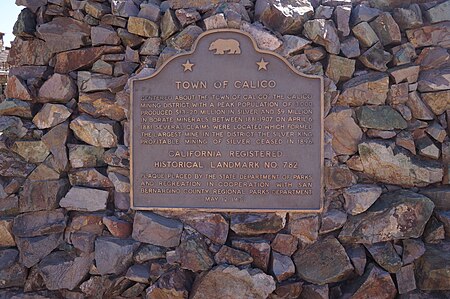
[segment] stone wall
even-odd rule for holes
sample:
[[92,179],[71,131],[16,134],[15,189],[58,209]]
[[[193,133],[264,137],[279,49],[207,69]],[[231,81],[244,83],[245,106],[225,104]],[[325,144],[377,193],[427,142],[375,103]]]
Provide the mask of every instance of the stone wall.
[[[450,296],[450,194],[448,168],[450,161],[450,144],[448,136],[450,105],[450,1],[342,0],[259,0],[255,1],[157,0],[16,0],[17,4],[26,6],[13,29],[17,37],[10,52],[9,62],[12,66],[7,89],[7,100],[0,103],[0,298],[364,298],[433,298]],[[325,209],[322,214],[262,213],[136,212],[129,209],[129,166],[128,79],[134,76],[146,76],[172,55],[188,50],[201,31],[224,27],[239,28],[253,35],[261,48],[278,52],[303,73],[324,75],[325,81]]]

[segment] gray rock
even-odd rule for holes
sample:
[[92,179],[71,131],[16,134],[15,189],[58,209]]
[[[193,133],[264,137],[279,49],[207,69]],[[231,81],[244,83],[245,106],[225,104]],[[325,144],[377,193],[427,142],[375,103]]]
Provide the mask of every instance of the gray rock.
[[391,14],[387,12],[383,12],[374,20],[370,24],[380,40],[382,45],[384,46],[392,44],[399,44],[401,41],[401,34],[400,29],[398,25],[392,17]]
[[413,4],[406,8],[395,8],[392,13],[392,15],[394,19],[399,26],[401,30],[403,30],[420,27],[423,23],[421,10],[419,5],[417,4]]
[[365,212],[355,216],[350,216],[338,238],[346,242],[369,244],[394,240],[420,237],[424,231],[425,225],[432,213],[434,206],[433,202],[425,196],[406,190],[401,190],[384,194]]
[[447,22],[443,22],[414,29],[406,30],[406,34],[409,40],[415,48],[430,46],[439,46],[445,48],[450,48],[450,21],[445,21]]
[[378,199],[382,192],[382,188],[376,185],[357,184],[343,190],[343,194],[345,201],[345,208],[348,213],[352,215],[356,215],[361,213],[365,211]]
[[340,43],[334,23],[330,20],[319,19],[315,19],[306,22],[303,27],[303,34],[315,43],[324,46],[327,51],[332,54],[339,54],[340,50]]
[[95,261],[98,272],[102,275],[111,274],[120,274],[126,270],[132,264],[134,251],[139,247],[139,243],[133,240],[127,239],[122,239],[111,237],[98,237],[95,242]]
[[146,212],[137,212],[134,219],[132,239],[145,243],[166,247],[174,247],[179,245],[182,231],[183,229],[183,224],[179,221],[163,217],[154,213]]
[[270,266],[271,272],[275,277],[278,282],[284,281],[285,280],[289,278],[295,274],[295,266],[291,258],[288,256],[283,255],[276,252],[272,252],[272,254],[270,262]]
[[350,33],[349,22],[351,14],[352,6],[350,5],[339,5],[335,7],[334,13],[335,17],[338,31],[341,36],[348,36]]
[[62,233],[56,234],[51,234],[47,236],[34,237],[30,238],[16,238],[17,246],[20,252],[20,263],[26,267],[30,268],[40,262],[42,258],[46,257],[48,255],[56,248],[62,243]]
[[364,106],[357,109],[356,113],[358,120],[360,126],[364,128],[369,128],[381,130],[386,130],[403,129],[407,128],[407,123],[399,113],[389,106]]
[[28,179],[22,184],[22,189],[19,194],[19,207],[21,212],[28,212],[57,209],[59,207],[59,203],[61,199],[67,192],[70,187],[69,181],[67,179],[51,180],[44,181],[43,178],[39,180]]
[[52,234],[59,233],[63,232],[66,227],[66,223],[67,219],[64,214],[62,209],[57,209],[59,210],[33,212],[21,214],[14,218],[13,228],[13,232],[16,237],[33,237]]
[[427,245],[426,248],[425,254],[417,261],[415,274],[418,287],[422,290],[426,291],[441,290],[448,290],[450,287],[450,261],[449,246],[448,242],[445,242],[441,245]]
[[341,228],[345,223],[347,219],[347,214],[343,211],[339,209],[330,209],[322,215],[321,224],[321,226],[319,232],[321,234],[326,234],[330,232],[335,231]]
[[20,12],[20,13],[14,25],[13,30],[13,34],[16,36],[26,38],[34,37],[34,34],[36,30],[36,19],[34,14],[30,9],[26,8]]
[[400,257],[395,250],[393,244],[390,242],[382,242],[374,244],[366,244],[365,246],[377,264],[387,271],[391,273],[397,273],[401,269],[402,265],[402,261]]
[[348,58],[354,58],[359,56],[361,52],[360,51],[358,39],[352,36],[347,37],[349,38],[344,39],[341,43],[341,52]]
[[351,284],[347,286],[346,294],[352,298],[357,299],[380,297],[381,298],[388,298],[392,299],[396,297],[397,291],[396,287],[389,273],[384,271],[378,267],[373,264],[369,264],[363,276],[357,279]]
[[373,69],[379,71],[385,71],[388,69],[387,64],[388,63],[392,60],[392,55],[389,53],[383,50],[383,49],[379,44],[375,44],[361,55],[358,59],[368,68]]
[[351,16],[351,24],[355,25],[358,24],[362,22],[369,22],[376,18],[380,13],[380,10],[363,4],[358,4],[353,8]]
[[16,249],[2,249],[0,252],[0,289],[14,287],[23,287],[25,283],[27,276],[27,271],[25,267],[21,265],[18,261],[19,253]]
[[97,119],[87,115],[82,115],[70,122],[70,127],[74,133],[78,138],[91,145],[101,147],[107,148],[116,147],[119,141],[120,135],[119,129],[119,125],[116,121]]
[[446,1],[445,1],[433,7],[428,10],[426,10],[424,14],[426,18],[431,22],[429,23],[436,23],[444,21],[450,21],[450,2]]
[[68,210],[85,211],[100,211],[106,209],[107,200],[109,196],[108,191],[101,190],[88,188],[78,187],[72,187],[62,200],[60,202],[60,206]]
[[431,92],[445,90],[450,90],[450,67],[447,66],[443,68],[425,71],[420,72],[418,84],[418,90],[421,92]]
[[282,45],[282,41],[281,41],[274,35],[258,26],[252,25],[248,23],[244,22],[241,26],[241,29],[246,32],[250,34],[256,41],[259,48],[265,50],[272,50],[272,51],[277,49]]
[[275,233],[279,231],[284,228],[286,219],[285,218],[285,213],[257,213],[259,214],[251,213],[237,213],[231,215],[231,223],[230,228],[236,233],[242,235],[258,235],[268,233]]

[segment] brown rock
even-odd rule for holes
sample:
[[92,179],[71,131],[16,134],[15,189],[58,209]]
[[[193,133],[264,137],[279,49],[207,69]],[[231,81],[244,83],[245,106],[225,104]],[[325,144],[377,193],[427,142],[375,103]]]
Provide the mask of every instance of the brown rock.
[[281,48],[279,48],[280,52],[281,50],[280,55],[287,57],[299,52],[312,42],[297,36],[291,35],[284,35],[283,38],[283,44]]
[[331,209],[322,215],[322,217],[321,226],[319,232],[321,234],[326,234],[341,228],[345,223],[347,219],[347,215],[345,212],[338,209]]
[[[37,35],[40,39],[44,40],[49,48],[53,49],[53,52],[62,52],[80,48],[88,44],[91,29],[90,26],[83,22],[71,18],[63,17],[57,17],[47,23],[39,25],[37,28]],[[60,37],[64,35],[64,39]]]
[[377,35],[380,40],[382,45],[384,46],[392,44],[399,44],[401,41],[401,33],[399,27],[395,21],[392,17],[390,13],[386,12],[382,12],[374,21],[370,22],[370,25],[373,29]]
[[64,123],[57,125],[49,131],[42,137],[42,141],[49,149],[53,156],[53,160],[52,167],[56,170],[60,172],[66,170],[68,166],[68,162],[66,144],[69,132],[69,126],[68,122],[64,122]]
[[418,76],[419,78],[419,73],[420,67],[415,65],[403,65],[388,70],[389,74],[393,78],[395,83],[398,83],[406,81],[406,82],[411,83],[417,82]]
[[96,239],[95,244],[95,260],[98,271],[101,275],[110,274],[119,274],[125,271],[132,264],[133,253],[139,245],[139,243],[129,239],[122,239],[110,237],[101,237]]
[[416,272],[415,270],[417,284],[420,289],[425,291],[442,290],[448,290],[450,287],[450,278],[449,274],[450,262],[450,257],[448,249],[449,243],[444,243],[441,245],[427,245],[425,253],[416,263]]
[[286,219],[285,220],[286,213],[260,213],[256,214],[246,213],[236,213],[231,215],[231,224],[230,228],[236,233],[242,235],[258,235],[268,233],[275,233],[279,231],[284,228]]
[[63,232],[66,226],[66,221],[67,219],[61,208],[57,210],[32,212],[19,215],[14,218],[13,228],[13,232],[16,237],[34,237],[51,234]]
[[32,114],[32,107],[29,102],[27,102],[15,99],[7,99],[0,103],[0,116],[5,115],[22,117],[23,118],[27,118],[29,119],[33,117]]
[[11,149],[11,150],[18,154],[28,162],[33,163],[41,163],[46,159],[49,154],[49,150],[43,141],[15,141]]
[[272,51],[277,49],[282,45],[282,41],[281,41],[274,35],[258,26],[252,25],[245,22],[241,25],[241,30],[242,30],[250,34],[255,40],[259,48],[265,50],[272,50]]
[[55,72],[64,74],[83,68],[93,65],[102,55],[118,53],[122,52],[122,47],[104,46],[99,47],[93,47],[75,50],[60,53],[56,54]]
[[318,285],[310,284],[308,285],[304,285],[301,293],[299,298],[302,299],[311,299],[309,298],[316,299],[325,299],[329,298],[329,289],[328,285]]
[[222,297],[227,298],[249,298],[262,299],[267,298],[269,294],[275,290],[275,283],[272,277],[265,274],[259,269],[246,269],[240,270],[234,266],[230,266],[220,265],[195,280],[191,294],[191,299],[207,299],[217,297],[217,285],[221,285],[220,292]]
[[362,22],[352,28],[352,31],[355,36],[359,41],[360,42],[362,47],[370,47],[379,41],[379,38],[367,22]]
[[156,55],[160,54],[161,50],[161,38],[155,37],[157,38],[150,38],[146,39],[144,43],[141,47],[139,51],[140,55]]
[[388,104],[393,105],[405,104],[407,102],[409,93],[408,83],[399,83],[401,84],[397,84],[391,85],[388,95],[387,102]]
[[311,244],[317,241],[318,236],[319,226],[319,219],[318,215],[308,214],[290,213],[289,216],[288,230],[290,234],[298,238],[300,242],[307,244]]
[[133,258],[136,263],[142,264],[148,261],[158,259],[162,259],[166,257],[167,248],[156,246],[148,244],[144,244],[136,251]]
[[76,97],[77,91],[76,86],[74,82],[69,76],[55,73],[43,84],[39,91],[38,100],[39,102],[44,103],[50,102],[65,103]]
[[356,183],[356,179],[352,172],[345,166],[331,166],[325,168],[325,184],[328,189],[338,189],[351,186]]
[[86,93],[80,94],[79,101],[79,109],[83,112],[87,113],[97,118],[103,116],[107,117],[114,120],[120,121],[126,117],[126,108],[122,106],[116,101],[116,97],[112,93],[105,91],[101,92],[91,93]]
[[176,49],[181,50],[190,50],[194,42],[203,31],[200,27],[194,25],[190,25],[187,27],[182,31],[176,35],[170,38],[167,42],[168,45]]
[[420,65],[420,70],[425,70],[436,69],[450,61],[450,55],[445,48],[438,47],[427,47],[422,50],[415,63]]
[[422,240],[420,239],[407,239],[402,241],[403,245],[403,249],[402,258],[403,265],[406,265],[412,263],[423,255],[425,251],[425,246]]
[[27,86],[27,84],[23,80],[18,77],[13,75],[8,78],[7,85],[5,92],[6,97],[11,98],[27,101],[32,101],[34,98]]
[[76,187],[72,187],[62,200],[59,202],[60,206],[68,210],[87,211],[96,211],[105,210],[108,197],[109,193],[107,191],[88,188]]
[[413,59],[417,57],[414,46],[410,43],[408,42],[392,48],[393,59],[392,61],[394,65],[401,65],[406,64],[412,62]]
[[50,290],[67,289],[71,290],[78,286],[88,272],[92,265],[93,259],[93,255],[87,255],[78,257],[72,254],[62,251],[58,251],[52,253],[46,257],[39,263],[38,267],[46,286]]
[[225,244],[228,235],[229,227],[229,223],[224,217],[219,214],[212,213],[196,212],[191,211],[184,214],[180,215],[180,219],[186,224],[190,226],[209,239],[215,243],[220,244]]
[[339,54],[340,50],[340,44],[336,29],[333,22],[329,20],[320,19],[316,19],[305,22],[303,32],[304,35],[314,42],[323,46],[324,46],[327,51],[332,54]]
[[150,212],[137,212],[134,219],[133,230],[132,237],[136,240],[145,243],[166,247],[174,247],[179,245],[182,231],[183,229],[183,224],[176,220],[166,218]]
[[446,66],[446,67],[435,70],[422,71],[420,74],[418,84],[418,90],[421,92],[430,92],[437,91],[446,90],[450,89],[450,66]]
[[237,266],[241,266],[250,264],[253,262],[253,258],[247,253],[243,251],[232,248],[225,245],[224,244],[216,254],[215,253],[214,259],[217,264],[228,264]]
[[282,34],[298,34],[300,33],[305,22],[314,15],[314,10],[311,4],[307,1],[302,0],[300,1],[292,1],[292,0],[281,2],[270,0],[257,0],[255,6],[255,18],[269,28]]
[[66,194],[70,187],[68,179],[47,180],[50,178],[42,178],[41,180],[35,181],[28,179],[23,183],[23,188],[19,194],[19,208],[21,212],[28,212],[44,210],[50,210],[58,208],[60,199]]
[[365,211],[378,199],[382,192],[382,188],[376,185],[357,184],[343,190],[343,194],[345,201],[345,208],[347,212],[352,215],[356,215],[361,213]]
[[0,165],[0,175],[7,177],[27,177],[34,169],[36,165],[29,163],[24,160],[17,154],[13,152],[4,150],[0,150],[0,159],[2,162]]
[[[174,11],[173,11],[169,9],[164,14],[161,20],[161,37],[164,41],[165,40],[177,32],[180,31],[181,27],[175,15]],[[206,18],[205,21],[206,23]]]
[[272,252],[271,258],[270,261],[270,266],[271,272],[275,277],[278,282],[284,281],[285,280],[289,278],[295,274],[295,266],[291,258],[288,256],[283,255],[276,252]]
[[236,248],[240,249],[250,254],[253,259],[252,265],[264,271],[267,271],[271,250],[271,248],[268,242],[262,239],[258,239],[250,238],[252,239],[232,240],[232,246]]
[[150,276],[150,270],[148,266],[144,265],[132,265],[127,271],[127,272],[125,276],[128,280],[134,281],[140,283],[146,284],[149,282]]
[[425,243],[431,244],[435,244],[439,243],[443,240],[445,239],[445,229],[443,223],[442,223],[434,217],[431,217],[426,226],[423,235],[423,239]]
[[188,298],[189,291],[191,290],[191,286],[194,278],[191,272],[183,269],[176,268],[165,273],[153,284],[146,290],[146,298],[149,299],[170,298],[177,299],[183,299]]
[[432,120],[434,119],[434,115],[424,103],[421,99],[418,93],[414,91],[414,92],[409,93],[409,97],[407,103],[406,101],[406,105],[411,109],[412,114],[416,119],[425,120]]
[[276,289],[268,298],[272,299],[287,298],[299,298],[300,294],[302,293],[303,287],[303,283],[301,282],[284,282],[286,283],[279,284]]
[[355,68],[355,60],[349,59],[342,57],[334,55],[329,55],[328,63],[326,71],[326,75],[336,83],[340,81],[346,81],[352,78]]
[[129,33],[128,31],[122,28],[119,28],[117,31],[118,34],[121,39],[123,44],[132,48],[134,48],[139,47],[144,41],[145,40],[141,37],[137,35]]
[[391,273],[396,273],[402,268],[402,263],[401,259],[398,255],[393,246],[391,242],[382,242],[370,245],[366,244],[365,246],[375,261],[379,265],[387,271]]
[[413,28],[420,27],[423,23],[421,10],[419,4],[413,4],[406,8],[395,8],[392,13],[393,18],[399,26],[402,31]]
[[12,231],[13,219],[11,218],[0,218],[0,247],[12,247],[16,246],[16,244]]
[[144,18],[133,17],[129,17],[127,28],[130,33],[145,37],[157,37],[159,33],[159,28],[156,23]]
[[338,105],[360,106],[365,104],[382,105],[385,103],[389,89],[389,77],[383,73],[372,72],[366,75],[362,75],[354,78],[344,83],[342,87],[342,92],[338,99]]
[[4,249],[0,251],[0,288],[19,287],[23,287],[25,283],[27,276],[27,272],[25,267],[21,265],[18,261],[19,252],[15,249]]
[[204,19],[205,29],[208,30],[219,29],[223,28],[227,28],[228,26],[227,20],[225,19],[225,15],[221,13],[214,15]]
[[412,291],[416,289],[416,282],[414,274],[414,266],[415,265],[411,264],[401,268],[396,274],[396,279],[398,287],[398,290],[399,294],[405,294]]
[[39,39],[33,39],[27,40],[19,38],[16,38],[12,44],[12,47],[9,53],[7,61],[9,65],[13,66],[32,65],[43,66],[48,64],[51,58],[55,52],[46,42]]
[[440,46],[444,48],[448,48],[450,41],[449,37],[450,27],[450,22],[446,21],[441,23],[425,26],[415,29],[406,30],[406,34],[410,42],[417,48],[429,46]]
[[117,122],[109,120],[105,120],[95,119],[87,115],[81,115],[74,120],[70,123],[70,127],[73,131],[76,137],[91,145],[96,146],[103,147],[107,148],[116,147],[119,141],[119,126]]
[[384,271],[373,264],[370,264],[367,268],[366,272],[349,287],[348,293],[352,293],[351,298],[359,299],[368,298],[373,298],[375,297],[380,298],[393,299],[396,297],[397,291],[394,283],[389,273]]
[[366,67],[379,71],[385,71],[388,69],[386,64],[390,62],[392,58],[391,54],[383,50],[383,48],[379,45],[381,44],[376,44],[362,54],[359,58],[359,59]]
[[278,233],[275,237],[271,244],[272,250],[276,251],[282,254],[287,256],[291,256],[297,249],[298,243],[298,239],[292,235],[288,234],[286,234]]
[[68,145],[69,151],[69,157],[70,163],[72,168],[98,167],[106,165],[103,159],[103,155],[105,151],[103,148],[86,145],[70,144]]
[[445,90],[447,91],[432,92],[428,93],[423,93],[421,94],[422,98],[427,105],[429,107],[430,107],[434,114],[439,115],[443,114],[445,111],[450,109],[450,90]]
[[101,19],[105,14],[111,13],[111,7],[105,3],[101,3],[97,2],[87,1],[85,7],[85,12],[97,19]]
[[332,143],[333,150],[338,154],[354,154],[357,150],[357,146],[360,141],[362,137],[362,131],[357,125],[352,117],[353,113],[353,109],[342,109],[331,113],[325,118],[324,122],[324,126],[325,130],[333,136]]
[[368,244],[393,240],[412,238],[416,238],[422,235],[426,223],[430,217],[434,206],[431,200],[424,196],[410,191],[402,190],[384,194],[364,213],[350,217],[338,237],[345,242],[361,243]]
[[46,103],[41,110],[37,113],[33,119],[33,123],[40,129],[47,129],[55,126],[62,123],[71,115],[72,111],[64,105]]
[[105,217],[102,220],[105,225],[111,234],[115,237],[122,238],[126,238],[132,235],[132,224],[126,221],[119,219],[114,216]]
[[199,235],[198,233],[185,231],[181,238],[181,242],[175,250],[174,255],[170,258],[176,263],[180,264],[181,268],[189,270],[193,272],[197,272],[206,271],[210,269],[214,264],[214,260],[206,245],[204,238]]
[[338,282],[346,279],[353,271],[353,267],[344,249],[337,239],[333,237],[329,237],[318,241],[302,250],[297,251],[294,255],[294,261],[297,268],[297,273],[300,278],[312,283],[321,285],[329,283]]
[[114,70],[113,69],[113,65],[102,60],[97,60],[92,66],[92,72],[98,73],[110,76],[113,75]]

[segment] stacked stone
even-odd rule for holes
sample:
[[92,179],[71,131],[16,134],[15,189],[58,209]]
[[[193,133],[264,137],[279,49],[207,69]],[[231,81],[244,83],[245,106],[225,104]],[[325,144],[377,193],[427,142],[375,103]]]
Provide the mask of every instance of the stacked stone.
[[[16,4],[25,6],[14,28],[15,38],[8,62],[12,65],[5,100],[0,105],[0,297],[15,298],[353,298],[425,298],[450,295],[450,193],[448,167],[450,163],[449,117],[450,109],[450,1],[346,0],[258,0],[254,1],[198,0],[16,0]],[[217,28],[237,28],[252,34],[260,48],[276,51],[303,73],[323,75],[325,79],[325,173],[326,201],[322,214],[266,213],[134,212],[129,209],[129,99],[128,80],[134,76],[147,76],[172,55],[189,50],[201,32]]]

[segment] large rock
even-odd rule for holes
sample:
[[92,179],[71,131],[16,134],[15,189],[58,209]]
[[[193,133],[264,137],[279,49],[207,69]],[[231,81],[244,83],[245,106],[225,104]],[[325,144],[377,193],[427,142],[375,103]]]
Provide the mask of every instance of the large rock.
[[78,286],[79,284],[85,277],[93,263],[93,258],[92,254],[82,256],[78,257],[73,254],[62,251],[58,251],[52,253],[46,257],[37,265],[46,287],[50,290],[66,289],[71,290]]
[[324,46],[327,51],[332,54],[339,54],[340,50],[340,42],[338,37],[337,30],[334,24],[331,20],[319,19],[316,19],[305,22],[304,27],[303,34],[311,40],[316,43]]
[[436,23],[444,21],[450,21],[450,3],[447,1],[437,5],[426,11],[425,12],[425,17],[432,23]]
[[69,126],[68,122],[64,122],[54,127],[43,136],[42,140],[47,147],[53,155],[53,159],[52,166],[55,170],[60,172],[66,170],[68,166],[68,161],[66,144],[69,133]]
[[270,263],[270,266],[271,272],[275,277],[278,282],[284,281],[285,280],[289,278],[295,274],[295,266],[291,258],[288,256],[283,255],[276,252],[272,252]]
[[13,236],[12,229],[13,219],[11,218],[0,218],[0,247],[12,247],[16,246],[16,243]]
[[437,210],[450,210],[450,201],[448,200],[450,195],[450,187],[446,186],[441,186],[443,187],[437,187],[425,189],[423,189],[419,192],[431,199],[434,203]]
[[12,44],[12,47],[9,53],[7,61],[9,65],[14,66],[24,66],[33,65],[44,66],[48,64],[55,52],[45,41],[38,39],[26,39],[16,38]]
[[416,278],[418,286],[421,290],[428,291],[437,291],[450,290],[450,245],[447,241],[440,245],[427,245],[425,253],[416,263]]
[[72,144],[68,144],[69,153],[69,157],[70,163],[72,168],[78,168],[99,167],[107,165],[103,160],[103,156],[105,151],[103,148],[88,145]]
[[392,299],[396,298],[397,291],[394,283],[389,273],[384,271],[378,267],[371,263],[367,268],[365,274],[356,280],[350,285],[346,287],[345,294],[349,296],[344,296],[345,298],[349,297],[356,299],[375,298],[379,298]]
[[310,2],[305,0],[296,1],[294,0],[281,1],[273,0],[257,0],[255,6],[255,18],[269,28],[282,34],[298,34],[300,33],[305,22],[314,15],[314,10]]
[[401,115],[395,110],[389,106],[364,106],[356,109],[356,115],[358,119],[359,125],[364,128],[382,130],[386,130],[403,129],[407,128],[407,123]]
[[231,247],[225,245],[221,247],[219,251],[215,254],[214,259],[217,264],[228,264],[237,266],[241,266],[250,264],[253,262],[253,258],[247,253],[243,251],[235,249]]
[[129,17],[127,28],[130,33],[138,35],[144,37],[148,38],[151,37],[158,37],[159,32],[159,28],[157,24],[156,23],[144,18],[133,17]]
[[50,153],[48,148],[42,140],[37,141],[15,141],[11,149],[11,150],[18,154],[28,162],[33,163],[40,163],[44,161]]
[[23,101],[16,99],[6,99],[6,100],[0,103],[0,116],[6,115],[12,116],[16,116],[28,119],[32,118],[32,107],[29,102]]
[[183,229],[183,224],[176,220],[171,219],[149,212],[137,212],[134,219],[132,239],[145,243],[166,247],[174,247],[179,245],[182,231]]
[[190,298],[195,299],[205,299],[216,298],[218,289],[217,288],[220,284],[220,297],[227,298],[243,298],[264,299],[275,290],[275,282],[271,276],[265,274],[260,270],[250,268],[241,270],[233,266],[227,266],[219,266],[200,276],[196,279],[191,293]]
[[415,4],[409,6],[409,8],[395,8],[392,13],[392,15],[394,19],[399,26],[401,30],[403,30],[420,27],[423,23],[421,10],[419,5]]
[[253,259],[252,265],[264,271],[267,271],[271,252],[271,247],[269,244],[269,242],[263,239],[255,238],[249,238],[245,239],[232,240],[232,247],[240,249],[250,254]]
[[388,272],[393,273],[397,273],[401,269],[402,265],[402,261],[400,257],[396,251],[393,244],[390,242],[381,242],[374,244],[366,244],[365,246],[373,258],[375,262]]
[[338,105],[360,106],[365,104],[382,105],[385,103],[389,89],[389,79],[388,75],[384,73],[374,72],[356,77],[344,83],[342,87],[342,92],[338,99]]
[[14,25],[13,30],[13,34],[18,37],[31,38],[29,37],[33,38],[36,30],[36,20],[35,16],[31,10],[26,8],[20,12],[20,13]]
[[119,125],[117,122],[110,120],[95,119],[90,116],[86,115],[81,115],[74,120],[70,123],[70,127],[76,136],[83,141],[91,145],[96,146],[107,148],[116,147],[118,144],[120,135],[119,130]]
[[80,111],[90,114],[96,118],[104,116],[117,121],[123,120],[126,116],[126,113],[129,107],[124,107],[118,103],[117,99],[113,93],[106,91],[101,92],[89,93],[84,93],[80,94],[78,104]]
[[256,235],[268,233],[275,233],[281,230],[285,226],[286,218],[284,213],[260,213],[256,214],[252,213],[236,213],[231,215],[231,223],[230,228],[236,233],[242,235]]
[[120,274],[126,270],[132,264],[133,258],[133,252],[139,247],[139,243],[133,240],[127,239],[122,239],[110,237],[101,237],[96,239],[95,244],[95,261],[98,271],[101,275],[112,274]]
[[39,112],[35,115],[33,119],[33,123],[40,129],[47,129],[55,126],[59,124],[64,122],[72,113],[70,109],[63,105],[46,103]]
[[6,88],[5,93],[6,97],[26,101],[32,101],[34,98],[34,96],[29,89],[25,81],[20,78],[20,77],[12,75],[8,79]]
[[0,288],[19,287],[23,287],[25,283],[27,276],[27,272],[25,267],[21,265],[18,261],[19,253],[16,249],[4,249],[0,251]]
[[431,216],[434,206],[433,202],[428,198],[422,195],[406,190],[401,190],[384,194],[365,212],[355,216],[349,217],[347,222],[341,232],[339,238],[346,242],[373,244],[379,242],[420,237],[424,231],[425,225]]
[[229,228],[229,223],[222,215],[214,213],[195,212],[191,211],[183,214],[179,216],[180,220],[192,227],[200,233],[215,243],[220,244],[225,244],[228,236]]
[[101,46],[99,47],[92,47],[86,48],[63,52],[56,55],[55,72],[60,73],[68,73],[72,71],[84,68],[92,65],[103,55],[110,54],[114,54],[121,53],[123,49],[119,46]]
[[447,21],[414,29],[407,30],[406,34],[410,42],[417,48],[429,46],[438,46],[449,49],[450,45],[450,22]]
[[326,76],[331,79],[337,84],[339,82],[346,81],[352,78],[355,68],[355,60],[350,59],[335,55],[329,55],[327,68],[326,71]]
[[48,102],[67,103],[72,99],[76,97],[77,91],[77,87],[73,79],[66,75],[56,73],[49,78],[42,86],[39,90],[38,98],[39,102],[44,103]]
[[372,46],[379,41],[379,38],[367,22],[362,22],[352,28],[352,31],[355,36],[359,41],[360,42],[362,47],[370,47]]
[[172,37],[167,41],[167,44],[172,47],[179,50],[190,50],[193,44],[198,37],[203,31],[201,28],[195,25],[189,25],[189,26],[184,29],[184,30]]
[[35,169],[35,165],[27,162],[20,156],[12,151],[0,150],[0,161],[3,161],[0,165],[0,175],[7,177],[26,177]]
[[398,25],[392,17],[390,13],[386,12],[382,12],[374,21],[370,22],[370,25],[376,33],[382,44],[384,46],[392,44],[397,44],[401,42],[401,34],[400,29]]
[[440,164],[428,161],[420,160],[403,151],[396,151],[391,147],[379,141],[370,141],[359,144],[359,152],[365,173],[369,175],[374,179],[380,182],[410,187],[415,186],[423,187],[434,183],[441,182],[443,175],[443,170]]
[[439,115],[443,114],[446,110],[450,110],[450,90],[446,90],[444,91],[433,92],[427,93],[422,93],[421,95],[423,100],[433,112],[434,114]]
[[15,236],[20,237],[33,237],[63,232],[66,226],[66,222],[67,218],[61,209],[58,210],[33,212],[22,214],[14,218],[13,227],[13,232]]
[[258,26],[256,26],[245,22],[241,25],[241,29],[246,32],[250,34],[255,40],[258,46],[258,48],[265,50],[269,50],[273,51],[277,49],[282,45],[282,41],[274,35],[266,30]]
[[325,118],[324,122],[324,126],[325,130],[331,134],[333,138],[332,143],[333,150],[338,154],[350,155],[356,153],[358,149],[358,145],[361,139],[363,134],[361,130],[355,122],[352,117],[353,113],[353,109],[343,109],[331,113]]
[[182,267],[181,268],[189,270],[193,272],[200,272],[209,270],[214,265],[214,261],[213,257],[209,251],[204,239],[200,234],[196,233],[191,233],[185,232],[182,237],[179,246],[175,250],[174,255],[170,258]]
[[418,90],[421,92],[431,92],[445,90],[450,90],[450,66],[448,65],[442,68],[425,71],[420,72],[418,84]]
[[360,61],[368,68],[378,71],[385,71],[388,69],[386,64],[390,62],[392,58],[391,54],[383,50],[383,48],[379,45],[381,44],[376,44],[362,54],[359,58]]
[[90,27],[87,23],[66,17],[56,17],[51,21],[38,26],[37,29],[37,36],[46,42],[47,46],[55,52],[61,52],[80,48],[88,44],[91,31]]
[[297,251],[293,257],[297,269],[297,273],[300,278],[309,282],[320,285],[337,282],[347,279],[353,271],[353,267],[348,256],[344,248],[335,237],[329,237],[318,241],[302,250]]
[[317,240],[318,236],[319,226],[320,226],[319,222],[319,218],[317,214],[311,214],[291,213],[289,216],[288,230],[290,234],[298,238],[301,243],[308,244],[312,244]]
[[176,268],[163,274],[159,279],[146,290],[146,299],[160,299],[164,298],[179,299],[184,299],[188,298],[189,292],[191,289],[192,283],[194,279],[193,273],[187,270]]
[[361,213],[365,211],[378,199],[382,192],[382,188],[376,185],[357,184],[345,189],[343,192],[343,195],[345,199],[345,208],[347,212],[352,215],[356,215]]
[[27,212],[45,210],[50,210],[58,208],[60,199],[66,194],[69,188],[69,181],[66,179],[52,180],[48,180],[48,178],[43,178],[40,180],[33,180],[29,179],[25,181],[19,194],[19,207],[21,212]]
[[62,200],[59,202],[60,206],[68,210],[87,211],[98,211],[106,209],[107,200],[109,195],[108,191],[101,190],[88,188],[78,187],[72,187]]
[[16,238],[17,242],[17,246],[20,252],[20,261],[25,267],[30,268],[39,263],[41,259],[48,255],[56,248],[62,243],[62,234],[61,233],[57,234],[52,234],[45,236],[36,237],[28,238]]

